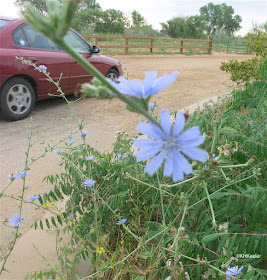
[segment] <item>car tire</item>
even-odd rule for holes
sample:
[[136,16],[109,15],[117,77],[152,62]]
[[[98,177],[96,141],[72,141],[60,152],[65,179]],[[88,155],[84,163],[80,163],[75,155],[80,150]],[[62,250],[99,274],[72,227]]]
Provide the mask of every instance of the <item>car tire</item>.
[[35,91],[33,87],[26,79],[19,77],[15,77],[6,82],[3,87],[0,93],[1,108],[3,119],[10,120],[14,121],[19,120],[26,118],[30,114],[34,107],[36,100],[36,96]]
[[108,73],[107,73],[106,77],[112,80],[112,81],[116,81],[119,76],[120,76],[118,71],[114,69],[109,69]]

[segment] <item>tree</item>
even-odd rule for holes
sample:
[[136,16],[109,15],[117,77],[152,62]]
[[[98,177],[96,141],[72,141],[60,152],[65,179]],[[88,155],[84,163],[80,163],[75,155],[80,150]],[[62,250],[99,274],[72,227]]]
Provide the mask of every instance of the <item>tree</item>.
[[234,34],[234,32],[240,29],[240,23],[242,22],[242,18],[238,15],[234,15],[234,9],[230,6],[226,5],[225,3],[216,5],[211,2],[204,6],[200,8],[200,14],[205,17],[205,18],[208,23],[207,27],[206,29],[208,33],[213,35],[216,31],[221,30],[225,30],[228,35],[230,36]]
[[[51,0],[15,0],[15,5],[20,6],[18,7],[23,8],[24,4],[27,2],[31,3],[42,15],[46,14],[47,10],[47,2]],[[88,9],[86,8],[95,9],[101,9],[100,5],[95,1],[97,0],[84,0],[82,4],[80,6],[79,10]],[[56,1],[59,4],[57,5],[61,5],[63,0],[54,0],[52,1]]]
[[96,33],[116,33],[123,34],[126,23],[126,20],[122,12],[118,10],[110,9],[105,11],[96,9],[92,9],[88,8],[80,11],[76,14],[74,18],[72,23],[72,27],[78,31],[83,31],[88,30],[92,31]]
[[165,23],[161,23],[162,29],[163,33],[164,32],[171,37],[178,38],[203,38],[205,35],[204,31],[205,29],[206,23],[203,16],[192,16],[190,17],[176,17],[170,20]]
[[[36,9],[37,10],[42,14],[45,14],[47,11],[47,0],[16,0],[15,3],[15,5],[21,7],[19,8],[23,8],[24,4],[28,2],[32,4]],[[58,0],[57,2],[60,4],[60,3]]]
[[145,20],[144,18],[138,11],[134,10],[131,14],[132,20],[132,27],[139,27],[144,25],[145,24]]

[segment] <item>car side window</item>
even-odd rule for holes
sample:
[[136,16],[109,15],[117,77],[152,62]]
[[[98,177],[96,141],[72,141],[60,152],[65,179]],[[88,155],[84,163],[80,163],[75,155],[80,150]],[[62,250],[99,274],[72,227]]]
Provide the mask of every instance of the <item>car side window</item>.
[[90,46],[90,45],[85,42],[81,37],[74,32],[70,30],[69,30],[67,34],[65,35],[64,39],[76,52],[83,53],[88,53],[91,51]]
[[22,30],[22,28],[19,28],[15,30],[13,34],[13,39],[16,46],[23,47],[29,47],[29,45]]
[[22,26],[22,27],[30,48],[38,49],[51,50],[59,50],[58,46],[50,40],[38,32],[36,31],[30,26],[26,24]]

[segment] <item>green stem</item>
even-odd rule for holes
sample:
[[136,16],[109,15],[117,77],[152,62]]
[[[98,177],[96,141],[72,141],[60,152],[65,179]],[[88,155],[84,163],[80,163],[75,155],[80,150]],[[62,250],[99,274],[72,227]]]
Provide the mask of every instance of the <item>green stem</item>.
[[166,226],[165,217],[164,206],[163,195],[162,191],[160,187],[160,183],[158,173],[158,171],[156,172],[158,184],[160,189],[160,194],[161,206],[162,214],[163,226]]
[[60,47],[73,57],[80,65],[90,73],[97,78],[109,89],[114,93],[116,97],[120,99],[127,104],[132,107],[136,109],[139,113],[143,115],[149,120],[153,123],[160,127],[160,125],[157,121],[151,114],[136,103],[131,99],[125,95],[121,93],[111,85],[101,73],[83,57],[79,54],[68,44],[63,40],[60,40],[60,42],[58,42],[59,47]]
[[183,215],[181,220],[180,223],[178,230],[173,243],[171,247],[174,248],[172,247],[176,247],[176,244],[178,241],[179,236],[180,232],[185,216],[187,209],[188,211],[187,205],[185,205]]
[[215,230],[216,230],[217,226],[216,220],[215,219],[215,215],[212,203],[210,197],[207,187],[207,186],[204,182],[204,187],[207,197],[207,198],[209,202],[211,212],[212,218],[212,223]]
[[221,166],[217,166],[217,168],[234,168],[245,167],[249,165],[246,163],[245,164],[231,165]]
[[[221,270],[216,267],[215,267],[208,262],[207,261],[203,261],[192,258],[182,254],[178,254],[182,257],[196,262],[202,264],[207,265],[213,269],[225,275],[225,276],[229,276],[228,274]],[[167,248],[162,248],[170,252],[174,253],[176,252],[172,250]],[[233,276],[230,277],[233,279],[239,279]]]
[[[5,269],[5,265],[7,260],[14,248],[16,241],[19,236],[18,232],[20,226],[17,226],[16,228],[15,237],[12,245],[9,251],[6,255],[0,271],[0,276]],[[28,161],[31,144],[32,134],[32,118],[31,116],[30,123],[30,133],[28,147],[27,149],[25,162],[24,171],[27,172],[28,166]],[[18,207],[20,209],[19,212],[20,217],[22,212],[22,207],[24,195],[25,190],[26,186],[26,177],[24,177],[22,178],[23,182],[21,198],[21,200]]]
[[162,185],[162,184],[160,185],[168,188],[177,186],[182,185],[186,183],[194,180],[198,178],[200,176],[195,176],[191,178],[178,183],[177,183],[170,185]]
[[167,194],[168,195],[173,196],[171,197],[175,197],[175,195],[173,195],[173,194],[166,191],[162,189],[159,189],[159,188],[144,182],[137,179],[133,177],[129,174],[127,176],[133,180],[134,180],[142,184],[150,187]]
[[[233,182],[219,189],[211,194],[210,193],[210,197],[214,195],[215,193],[219,192],[224,189],[234,184],[247,180],[255,176],[254,174],[246,178],[236,181]],[[189,207],[188,206],[188,210],[192,208],[202,202],[208,198],[206,197],[193,204]]]
[[[115,264],[114,263],[114,267],[124,262],[132,255],[138,250],[144,246],[144,245],[152,240],[166,231],[170,229],[168,227],[166,228],[155,235],[144,242],[143,242],[135,249],[124,258]],[[108,267],[94,273],[86,277],[81,279],[81,280],[85,280],[93,277],[111,268],[111,266],[108,266]]]

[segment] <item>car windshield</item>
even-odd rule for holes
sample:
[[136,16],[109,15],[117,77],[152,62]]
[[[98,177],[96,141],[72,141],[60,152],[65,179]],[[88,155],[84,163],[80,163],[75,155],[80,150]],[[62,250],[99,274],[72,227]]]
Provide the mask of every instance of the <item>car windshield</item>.
[[0,19],[0,31],[2,29],[11,22],[10,20]]

